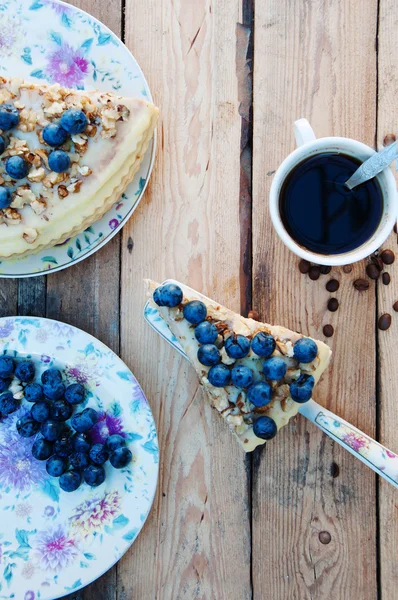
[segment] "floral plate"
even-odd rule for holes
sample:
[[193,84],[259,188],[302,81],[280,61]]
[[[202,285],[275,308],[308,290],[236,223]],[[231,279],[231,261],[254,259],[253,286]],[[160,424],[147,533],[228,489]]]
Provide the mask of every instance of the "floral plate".
[[[148,85],[138,64],[124,44],[104,25],[83,11],[65,3],[54,0],[0,0],[0,75],[26,78],[36,82],[55,83],[79,89],[97,89],[116,92],[121,95],[139,97],[152,101]],[[102,218],[85,231],[59,246],[25,257],[0,262],[0,277],[11,278],[38,276],[63,269],[88,257],[104,245],[122,228],[137,206],[142,196],[152,170],[156,143],[152,141],[138,173],[118,203]]]
[[0,598],[22,600],[53,600],[85,586],[100,576],[118,561],[134,541],[145,521],[152,504],[156,488],[158,471],[158,445],[155,425],[149,405],[137,381],[127,367],[110,349],[93,337],[78,329],[56,321],[38,318],[10,317],[0,319],[0,352],[19,357],[31,357],[35,362],[38,373],[53,365],[63,370],[68,380],[84,383],[88,391],[86,403],[100,411],[100,418],[93,432],[94,441],[103,441],[110,433],[119,433],[124,436],[133,454],[133,461],[129,467],[118,471],[107,464],[106,469],[107,478],[101,486],[93,489],[84,484],[74,493],[66,493],[60,490],[58,480],[48,476],[43,462],[35,460],[30,453],[34,438],[20,438],[16,432],[15,421],[29,409],[24,404],[17,412],[0,421]]

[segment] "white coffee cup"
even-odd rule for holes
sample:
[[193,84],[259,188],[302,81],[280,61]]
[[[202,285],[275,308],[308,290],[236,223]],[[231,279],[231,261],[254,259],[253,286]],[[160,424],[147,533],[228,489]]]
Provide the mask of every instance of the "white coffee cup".
[[378,227],[370,239],[357,248],[346,253],[325,255],[310,251],[297,243],[286,230],[283,224],[280,213],[280,194],[284,181],[291,171],[300,163],[306,159],[320,153],[342,153],[354,157],[363,162],[375,153],[372,148],[358,141],[349,138],[339,137],[326,137],[317,139],[313,130],[306,119],[300,119],[294,123],[294,132],[298,148],[288,155],[275,173],[270,192],[270,211],[273,224],[280,238],[291,251],[302,258],[317,264],[333,266],[349,264],[360,260],[368,256],[377,250],[387,238],[397,220],[397,213],[398,197],[396,181],[390,168],[385,169],[377,177],[383,196],[383,213]]

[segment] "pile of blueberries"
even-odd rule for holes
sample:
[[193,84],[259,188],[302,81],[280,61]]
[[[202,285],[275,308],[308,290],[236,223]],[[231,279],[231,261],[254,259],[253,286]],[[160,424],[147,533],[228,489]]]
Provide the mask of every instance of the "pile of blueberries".
[[[25,438],[37,435],[32,447],[32,455],[38,460],[46,460],[46,470],[50,476],[59,477],[60,487],[67,492],[75,491],[81,484],[83,479],[90,487],[96,487],[103,483],[106,477],[104,465],[108,460],[114,468],[120,469],[126,467],[132,459],[131,451],[126,447],[125,439],[117,434],[109,436],[104,444],[91,444],[89,434],[90,430],[98,421],[98,412],[92,408],[86,408],[80,412],[74,413],[74,408],[85,400],[85,387],[79,383],[74,383],[66,387],[63,381],[61,371],[52,367],[41,374],[41,383],[34,382],[35,376],[35,367],[33,362],[25,360],[17,363],[9,356],[1,356],[0,361],[0,416],[6,417],[19,409],[22,403],[8,389],[14,376],[24,387],[24,399],[32,405],[30,412],[19,419],[16,424],[19,435]],[[70,425],[66,423],[70,418]]]
[[[246,390],[248,400],[257,408],[264,407],[272,401],[272,388],[269,381],[281,381],[286,374],[287,368],[286,362],[281,357],[272,355],[276,347],[276,342],[271,334],[264,332],[259,332],[251,339],[241,334],[232,334],[224,340],[219,335],[219,331],[217,327],[211,320],[207,320],[207,309],[204,303],[194,299],[184,304],[182,308],[184,318],[195,327],[195,336],[200,345],[198,351],[197,356],[200,363],[210,368],[207,376],[210,383],[215,387],[224,387],[232,384],[239,388]],[[167,283],[157,288],[153,294],[154,301],[158,306],[170,308],[180,306],[183,300],[183,293],[180,287],[172,283]],[[240,365],[229,366],[222,363],[222,357],[220,351],[223,345],[229,357],[236,360],[245,358],[251,351],[260,358],[264,360],[262,369],[266,381],[254,381],[253,371],[248,366]],[[297,403],[307,402],[311,398],[314,385],[314,378],[307,374],[301,374],[298,379],[290,383],[290,396]],[[310,363],[316,358],[318,351],[316,343],[311,338],[301,338],[295,342],[293,357],[300,363]],[[273,419],[265,415],[256,419],[253,425],[254,434],[263,439],[270,439],[277,434],[277,425]]]
[[[69,135],[73,135],[81,133],[85,131],[88,124],[88,120],[84,112],[78,109],[68,109],[62,115],[59,121],[54,121],[44,127],[42,134],[44,142],[51,147],[55,148],[60,146],[67,141]],[[17,180],[25,178],[28,174],[31,166],[22,156],[17,155],[9,157],[6,161],[5,166],[6,173],[13,179]],[[9,131],[18,126],[20,119],[19,111],[11,104],[3,104],[0,108],[0,129],[4,131]],[[62,150],[52,150],[48,157],[48,165],[51,170],[58,173],[66,172],[70,168],[71,162],[68,153]],[[12,202],[12,194],[10,188],[4,186],[0,186],[0,209],[8,208]],[[4,152],[7,146],[7,142],[4,136],[0,134],[0,155]]]

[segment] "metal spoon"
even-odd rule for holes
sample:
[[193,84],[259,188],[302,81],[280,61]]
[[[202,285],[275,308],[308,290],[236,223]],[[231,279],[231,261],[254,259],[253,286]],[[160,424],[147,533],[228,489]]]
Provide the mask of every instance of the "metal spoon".
[[371,179],[381,172],[386,168],[398,157],[397,142],[394,143],[382,149],[381,151],[377,152],[364,162],[344,184],[351,190],[355,187]]

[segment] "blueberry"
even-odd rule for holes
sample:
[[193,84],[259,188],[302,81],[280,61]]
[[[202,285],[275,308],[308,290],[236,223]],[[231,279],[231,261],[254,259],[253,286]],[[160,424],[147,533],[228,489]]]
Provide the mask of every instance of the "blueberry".
[[217,340],[218,334],[218,330],[214,324],[207,321],[202,321],[195,329],[195,336],[198,342],[202,344],[213,344]]
[[4,379],[11,378],[14,372],[15,366],[13,359],[11,357],[3,356],[1,357],[0,358],[0,377]]
[[274,352],[276,345],[274,338],[270,334],[263,332],[259,332],[254,336],[252,340],[251,345],[253,352],[259,356],[264,357],[269,357]]
[[65,130],[70,134],[78,134],[84,132],[88,124],[88,120],[85,114],[82,110],[74,109],[67,109],[62,115],[60,120],[60,124],[64,130]]
[[4,104],[0,106],[0,128],[4,131],[9,130],[16,127],[19,123],[20,117],[18,110],[11,104]]
[[66,388],[65,395],[65,400],[70,404],[74,405],[79,404],[83,402],[85,398],[85,389],[83,385],[79,383],[75,383],[70,385]]
[[253,374],[252,370],[248,367],[241,365],[235,366],[232,370],[231,374],[232,382],[236,387],[243,388],[249,387],[253,382]]
[[18,363],[15,370],[15,374],[16,378],[20,380],[21,382],[28,383],[32,381],[35,375],[35,368],[33,363],[29,361],[23,361]]
[[34,404],[31,409],[31,414],[34,419],[39,423],[43,423],[49,419],[50,413],[50,408],[49,404],[45,401],[41,401]]
[[310,375],[302,374],[298,379],[290,384],[290,393],[291,397],[295,402],[300,403],[304,403],[311,399],[312,394],[312,390],[314,386],[314,378]]
[[57,440],[61,435],[63,428],[63,423],[51,420],[49,420],[41,425],[41,432],[44,438],[48,440],[53,442]]
[[61,475],[59,480],[59,484],[61,489],[66,492],[72,492],[78,489],[81,484],[82,478],[81,474],[77,471],[72,470],[67,472],[66,472]]
[[57,369],[53,368],[51,368],[44,371],[41,376],[41,380],[43,384],[53,382],[62,382],[62,376],[61,372]]
[[215,387],[221,388],[226,386],[230,384],[231,380],[231,372],[229,368],[225,365],[221,364],[218,364],[212,367],[211,367],[209,371],[207,376],[210,383]]
[[50,406],[50,418],[55,421],[62,421],[62,422],[66,421],[71,417],[73,410],[72,406],[61,399],[60,399],[53,402]]
[[29,402],[38,402],[43,396],[43,389],[41,385],[37,383],[30,383],[25,387],[24,392],[25,399]]
[[7,392],[0,396],[0,411],[3,415],[7,415],[12,413],[16,411],[20,406],[20,401],[13,398],[13,393]]
[[183,293],[180,287],[172,283],[170,283],[159,287],[155,291],[153,296],[154,300],[159,306],[174,307],[178,306],[182,301],[183,297]]
[[206,344],[199,347],[197,354],[198,359],[200,363],[206,366],[213,366],[219,363],[221,359],[220,353],[217,347],[213,344]]
[[300,338],[294,345],[294,351],[293,355],[296,360],[301,363],[309,363],[313,361],[316,357],[318,353],[318,348],[316,343],[312,339],[308,338]]
[[37,433],[40,427],[40,424],[34,420],[32,416],[29,414],[20,418],[17,422],[16,427],[18,432],[21,436],[25,438],[30,437]]
[[24,160],[21,156],[16,155],[12,156],[6,160],[5,169],[7,173],[11,178],[16,180],[25,178],[29,171],[30,167],[29,163]]
[[90,450],[89,455],[90,458],[93,463],[101,465],[105,463],[109,458],[109,453],[104,444],[99,444],[99,443],[93,445]]
[[117,449],[111,454],[109,459],[111,464],[114,468],[119,469],[126,467],[130,463],[132,459],[132,454],[130,450],[126,447],[122,447]]
[[12,195],[10,189],[3,186],[0,186],[0,209],[8,208],[12,202]]
[[266,378],[272,380],[278,381],[282,379],[285,375],[287,370],[287,366],[285,361],[281,357],[275,356],[266,360],[263,364],[263,372]]
[[204,321],[207,315],[207,309],[204,303],[200,301],[195,300],[189,302],[184,306],[183,311],[184,318],[190,323],[194,325],[197,325],[203,321]]
[[66,141],[68,134],[58,122],[54,122],[45,126],[42,133],[43,140],[50,146],[55,147],[62,145]]
[[105,447],[111,452],[113,452],[117,449],[126,446],[126,443],[125,438],[118,434],[113,434],[108,437],[105,443]]
[[69,155],[65,151],[61,150],[55,150],[50,153],[48,158],[48,162],[49,168],[53,171],[57,173],[62,173],[67,171],[70,167],[71,162]]
[[67,470],[68,466],[68,462],[66,458],[53,455],[47,460],[46,467],[47,473],[51,476],[55,477],[59,477]]
[[73,451],[73,447],[71,439],[67,437],[60,437],[54,444],[54,454],[55,454],[62,457],[67,457],[71,455]]
[[241,335],[233,335],[228,338],[225,343],[225,350],[228,356],[235,359],[240,359],[246,357],[250,350],[250,342],[245,336]]
[[76,413],[72,418],[71,422],[72,426],[77,432],[82,433],[87,431],[91,429],[96,423],[98,419],[98,414],[93,408],[87,408],[80,413]]
[[6,141],[4,137],[0,135],[0,153],[1,155],[4,151],[6,147]]
[[271,417],[265,416],[261,416],[254,422],[253,427],[253,431],[256,436],[262,439],[269,440],[273,438],[277,433],[277,426],[275,421]]
[[87,484],[92,487],[96,487],[102,484],[105,480],[106,474],[105,476],[105,471],[103,467],[99,465],[89,465],[84,471],[84,479]]
[[8,388],[11,382],[11,380],[10,379],[6,379],[0,378],[0,393],[1,393],[5,392]]
[[247,393],[247,397],[249,401],[257,407],[266,406],[271,401],[271,397],[272,391],[271,386],[266,382],[258,382],[253,384],[248,388]]
[[58,439],[67,438],[71,438],[74,432],[73,432],[71,426],[66,423],[61,423],[62,426],[61,433]]
[[31,450],[33,457],[39,460],[46,460],[54,454],[53,448],[53,444],[47,440],[43,438],[37,438],[33,444]]
[[75,452],[71,454],[69,459],[71,464],[73,468],[80,470],[85,469],[89,464],[89,455],[85,452],[80,452]]
[[43,385],[43,391],[45,396],[49,399],[54,401],[63,398],[65,391],[65,387],[64,383],[60,382],[53,382],[49,381]]
[[78,433],[74,434],[71,441],[74,449],[76,451],[88,452],[91,448],[91,444],[88,437],[85,433]]

